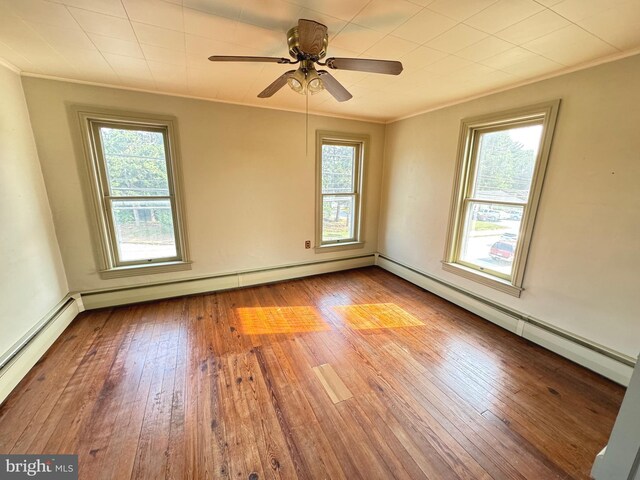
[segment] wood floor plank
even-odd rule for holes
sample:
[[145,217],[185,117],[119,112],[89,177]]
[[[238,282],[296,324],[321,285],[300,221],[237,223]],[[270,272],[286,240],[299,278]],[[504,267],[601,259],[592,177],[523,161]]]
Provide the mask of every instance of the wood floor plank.
[[380,269],[372,267],[266,285],[83,313],[76,319],[0,407],[0,453],[78,453],[81,479],[302,479],[405,479],[530,480],[588,479],[593,458],[606,443],[625,389]]

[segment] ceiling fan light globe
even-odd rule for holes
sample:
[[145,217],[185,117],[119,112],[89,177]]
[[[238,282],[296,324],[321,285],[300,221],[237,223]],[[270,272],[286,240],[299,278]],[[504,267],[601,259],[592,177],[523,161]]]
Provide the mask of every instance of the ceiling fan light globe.
[[307,87],[308,91],[313,95],[314,95],[323,91],[324,90],[324,86],[320,78],[313,78],[308,82]]
[[299,81],[298,79],[292,77],[287,80],[287,82],[291,89],[300,94],[304,93],[304,84]]

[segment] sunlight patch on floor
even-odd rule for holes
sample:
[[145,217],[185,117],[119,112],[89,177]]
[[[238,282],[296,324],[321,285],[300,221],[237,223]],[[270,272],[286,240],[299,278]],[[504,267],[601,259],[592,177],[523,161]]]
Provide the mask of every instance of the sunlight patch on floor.
[[249,307],[236,309],[241,323],[241,332],[246,335],[281,334],[325,331],[331,328],[320,316],[314,308],[307,306],[295,306],[293,307]]
[[424,323],[400,307],[393,303],[383,303],[379,304],[368,304],[336,306],[333,308],[339,313],[346,325],[353,329],[360,330],[394,328],[420,326],[424,325]]

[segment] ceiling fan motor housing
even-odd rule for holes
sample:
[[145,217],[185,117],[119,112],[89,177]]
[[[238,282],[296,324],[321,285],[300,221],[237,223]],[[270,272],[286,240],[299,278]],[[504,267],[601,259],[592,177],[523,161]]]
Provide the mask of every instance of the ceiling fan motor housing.
[[328,33],[324,34],[323,38],[319,39],[321,46],[317,54],[311,54],[304,52],[300,49],[300,40],[298,26],[293,26],[287,33],[287,42],[289,49],[289,54],[294,58],[300,60],[306,59],[315,60],[321,59],[326,56],[328,44]]

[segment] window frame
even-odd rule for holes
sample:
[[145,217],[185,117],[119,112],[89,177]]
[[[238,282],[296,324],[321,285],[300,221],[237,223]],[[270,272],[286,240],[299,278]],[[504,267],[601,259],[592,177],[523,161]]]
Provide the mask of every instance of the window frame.
[[[364,247],[363,231],[364,189],[364,183],[369,143],[369,136],[365,135],[325,131],[318,130],[316,136],[316,144],[317,148],[316,159],[316,228],[315,249],[316,253]],[[326,194],[322,192],[322,149],[323,145],[339,145],[352,146],[356,147],[354,163],[354,190],[350,193],[336,193]],[[325,196],[354,196],[353,227],[353,237],[346,239],[323,241],[322,237],[323,229],[323,200]]]
[[[181,175],[179,157],[176,118],[149,114],[140,115],[96,109],[87,110],[76,108],[81,128],[95,217],[96,235],[99,239],[99,272],[102,278],[110,278],[184,270],[192,268],[189,257],[184,210],[181,189]],[[168,182],[169,195],[153,196],[123,196],[111,195],[107,175],[106,165],[101,144],[100,131],[101,127],[157,132],[163,135]],[[171,206],[176,250],[176,256],[145,260],[125,261],[120,260],[119,256],[116,231],[112,214],[112,202],[122,200],[156,200],[158,199],[169,200]]]
[[[454,184],[444,258],[442,263],[443,269],[517,297],[521,295],[527,259],[529,254],[534,225],[541,195],[560,103],[560,99],[521,108],[464,119],[461,123],[458,151],[458,159],[454,179]],[[478,145],[481,134],[505,129],[538,124],[542,125],[541,141],[532,177],[528,200],[522,203],[479,199],[472,196],[476,175]],[[460,259],[466,213],[472,202],[483,204],[501,204],[517,206],[523,208],[518,239],[516,244],[511,276],[489,269],[480,269]]]

